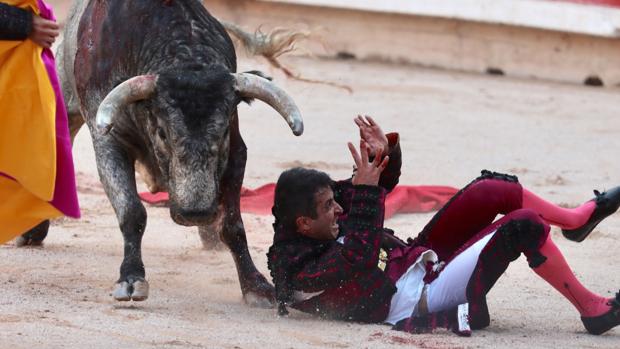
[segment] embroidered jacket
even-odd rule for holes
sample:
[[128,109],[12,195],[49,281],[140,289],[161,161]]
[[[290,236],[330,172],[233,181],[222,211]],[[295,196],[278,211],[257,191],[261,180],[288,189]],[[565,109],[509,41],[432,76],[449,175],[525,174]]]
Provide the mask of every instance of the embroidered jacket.
[[[381,322],[387,317],[392,296],[396,290],[394,281],[378,267],[380,250],[385,244],[385,237],[394,233],[383,227],[384,217],[384,203],[386,194],[396,186],[400,175],[401,157],[397,134],[388,134],[390,146],[390,160],[380,179],[379,186],[352,185],[351,180],[336,182],[333,186],[335,200],[342,206],[344,212],[339,219],[340,232],[339,239],[342,243],[334,241],[323,242],[308,238],[292,232],[284,231],[282,226],[275,226],[276,240],[269,253],[270,267],[278,293],[278,285],[286,279],[278,279],[278,273],[274,273],[274,269],[288,267],[290,287],[295,291],[315,296],[305,299],[294,299],[289,304],[296,309],[306,312],[333,318],[366,322]],[[283,241],[277,240],[279,236],[295,236]]]
[[385,319],[392,295],[397,291],[394,285],[378,266],[383,230],[384,201],[386,193],[386,189],[376,186],[350,186],[340,182],[340,186],[345,186],[350,205],[347,213],[339,222],[341,228],[340,237],[344,239],[343,243],[333,242],[329,248],[317,258],[305,264],[301,270],[295,274],[292,280],[293,289],[309,292],[323,292],[305,301],[294,303],[293,307],[303,311],[336,318],[359,321],[377,322]]
[[0,3],[0,40],[24,40],[29,36],[32,29],[32,13],[26,10],[13,6],[4,3]]

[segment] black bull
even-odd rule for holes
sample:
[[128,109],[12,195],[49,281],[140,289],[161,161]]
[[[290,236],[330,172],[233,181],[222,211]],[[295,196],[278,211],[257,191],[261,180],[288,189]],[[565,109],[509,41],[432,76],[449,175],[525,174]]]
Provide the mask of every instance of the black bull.
[[145,300],[148,296],[148,287],[141,255],[141,243],[147,216],[136,190],[135,171],[139,170],[151,190],[166,190],[170,192],[172,217],[178,224],[199,226],[201,235],[218,235],[231,251],[235,261],[244,298],[248,302],[259,304],[271,303],[274,289],[256,269],[248,251],[246,236],[239,209],[239,196],[246,163],[246,148],[238,128],[237,103],[255,98],[265,101],[278,111],[298,136],[304,129],[298,110],[290,97],[266,79],[250,73],[236,74],[236,56],[233,44],[221,24],[209,14],[200,2],[195,0],[164,1],[160,0],[85,0],[74,2],[57,57],[73,137],[85,121],[88,126],[93,140],[100,179],[116,214],[124,239],[124,258],[120,268],[120,277],[113,295],[116,300]]

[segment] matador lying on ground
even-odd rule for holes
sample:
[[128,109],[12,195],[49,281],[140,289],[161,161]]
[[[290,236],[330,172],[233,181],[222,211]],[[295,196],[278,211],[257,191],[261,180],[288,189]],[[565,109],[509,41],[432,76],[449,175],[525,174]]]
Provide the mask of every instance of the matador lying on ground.
[[417,237],[405,243],[394,236],[392,231],[384,227],[384,201],[386,194],[397,184],[400,173],[401,157],[397,134],[384,135],[379,126],[370,118],[358,117],[355,121],[361,130],[360,155],[353,145],[348,144],[357,168],[351,180],[335,182],[325,173],[309,169],[293,168],[282,173],[275,188],[274,217],[274,241],[268,253],[268,263],[275,285],[280,314],[287,314],[287,306],[306,312],[337,319],[390,324],[396,329],[416,333],[429,331],[438,326],[446,327],[461,335],[470,335],[472,329],[488,327],[490,319],[485,296],[511,263],[524,253],[532,270],[552,286],[576,308],[587,331],[592,334],[601,334],[620,324],[620,292],[612,300],[591,292],[578,281],[549,235],[550,225],[562,227],[565,238],[576,241],[584,240],[599,222],[616,211],[620,205],[620,186],[602,194],[574,209],[562,208],[544,200],[521,186],[517,177],[486,171],[454,196],[432,219]]

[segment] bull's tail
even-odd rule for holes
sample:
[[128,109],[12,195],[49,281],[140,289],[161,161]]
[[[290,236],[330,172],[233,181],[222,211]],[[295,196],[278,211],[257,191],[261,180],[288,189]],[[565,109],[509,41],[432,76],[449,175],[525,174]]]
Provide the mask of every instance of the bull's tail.
[[278,27],[273,29],[268,33],[263,33],[260,28],[253,33],[246,32],[239,26],[231,22],[220,21],[226,30],[240,41],[247,52],[251,55],[261,55],[267,58],[276,58],[284,54],[296,50],[295,46],[298,42],[309,38],[311,33],[305,30],[298,30]]
[[301,41],[308,39],[312,33],[307,30],[299,30],[279,27],[275,28],[268,33],[263,33],[259,27],[254,33],[247,32],[236,24],[224,21],[220,21],[229,34],[238,39],[249,55],[258,55],[262,56],[275,68],[280,70],[289,78],[309,83],[315,83],[328,85],[344,89],[351,93],[352,89],[348,86],[328,81],[310,79],[302,77],[300,74],[294,72],[289,68],[282,64],[278,59],[281,55],[297,50],[296,44]]

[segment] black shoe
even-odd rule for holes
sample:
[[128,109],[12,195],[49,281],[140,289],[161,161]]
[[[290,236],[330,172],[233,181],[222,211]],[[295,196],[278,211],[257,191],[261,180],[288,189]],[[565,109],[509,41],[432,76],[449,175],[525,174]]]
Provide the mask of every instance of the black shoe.
[[612,308],[608,312],[602,315],[594,317],[580,317],[587,331],[591,334],[598,335],[602,334],[616,326],[620,325],[620,292],[616,294],[616,298],[612,300],[608,303]]
[[573,241],[580,242],[584,240],[603,219],[616,212],[620,206],[620,186],[600,194],[597,190],[594,191],[595,197],[596,207],[588,221],[582,226],[576,229],[570,230],[562,230],[564,237]]
[[18,247],[25,246],[41,246],[48,233],[50,222],[49,220],[46,220],[41,223],[19,237],[14,241]]

